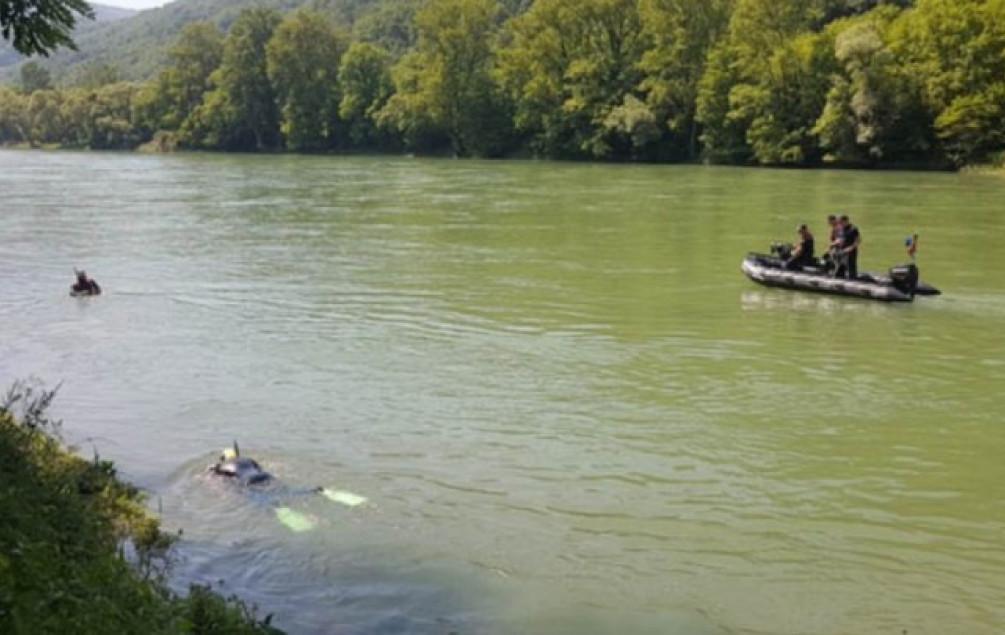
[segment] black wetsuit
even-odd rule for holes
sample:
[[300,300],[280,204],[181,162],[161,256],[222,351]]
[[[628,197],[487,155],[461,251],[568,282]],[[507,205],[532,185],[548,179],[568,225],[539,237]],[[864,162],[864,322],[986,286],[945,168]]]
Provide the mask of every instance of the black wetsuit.
[[[852,280],[857,279],[857,264],[858,248],[856,247],[846,254],[846,266],[841,269],[838,273],[839,277],[843,275],[845,277]],[[849,224],[844,230],[842,237],[841,248],[846,249],[855,244],[860,239],[860,233],[857,227]]]
[[786,268],[792,270],[798,270],[805,266],[810,266],[815,264],[814,255],[814,238],[806,238],[801,243],[799,249],[799,254],[786,262]]
[[101,293],[100,286],[93,280],[89,279],[85,281],[78,280],[71,288],[72,291],[76,293],[84,293],[93,295],[97,295]]

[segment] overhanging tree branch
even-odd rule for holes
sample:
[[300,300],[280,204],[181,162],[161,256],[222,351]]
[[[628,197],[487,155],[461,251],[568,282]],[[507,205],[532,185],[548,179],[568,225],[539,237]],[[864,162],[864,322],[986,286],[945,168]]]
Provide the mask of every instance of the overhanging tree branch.
[[94,19],[94,12],[86,0],[0,0],[0,34],[5,39],[11,41],[16,50],[25,55],[38,55],[47,56],[55,49],[62,46],[77,50],[71,36],[78,17]]

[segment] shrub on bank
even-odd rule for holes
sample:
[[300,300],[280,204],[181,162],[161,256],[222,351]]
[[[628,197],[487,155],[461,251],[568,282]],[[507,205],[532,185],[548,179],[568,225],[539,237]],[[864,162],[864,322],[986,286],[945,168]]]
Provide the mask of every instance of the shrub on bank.
[[13,634],[78,633],[222,633],[238,635],[282,632],[269,625],[271,616],[259,621],[254,610],[235,598],[225,599],[205,587],[193,586],[185,599],[170,592],[162,582],[174,536],[161,531],[158,521],[147,513],[139,490],[118,478],[112,462],[99,459],[84,460],[64,448],[59,439],[59,423],[45,414],[55,392],[18,382],[0,402],[0,632]]

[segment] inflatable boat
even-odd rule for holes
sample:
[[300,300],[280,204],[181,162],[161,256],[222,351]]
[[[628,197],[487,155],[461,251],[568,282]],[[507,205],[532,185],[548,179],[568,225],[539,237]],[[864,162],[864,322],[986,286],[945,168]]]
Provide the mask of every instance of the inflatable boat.
[[[920,280],[917,266],[912,263],[891,268],[887,274],[863,273],[853,280],[833,276],[830,270],[824,263],[792,269],[786,268],[785,259],[775,255],[751,253],[742,262],[741,269],[746,276],[755,282],[765,286],[849,296],[891,302],[912,302],[916,296],[940,295],[940,291]],[[777,253],[777,247],[772,250]]]

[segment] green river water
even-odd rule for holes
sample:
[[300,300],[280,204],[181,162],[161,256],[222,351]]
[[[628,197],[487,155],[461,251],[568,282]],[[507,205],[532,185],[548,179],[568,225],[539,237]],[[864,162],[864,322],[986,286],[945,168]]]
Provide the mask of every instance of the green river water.
[[[0,151],[0,384],[33,375],[62,385],[56,408],[71,442],[116,461],[126,476],[147,489],[166,526],[185,529],[173,574],[176,585],[224,580],[222,590],[254,601],[291,633],[775,634],[781,635],[1001,633],[1005,624],[1005,179],[996,176],[327,157],[99,154]],[[848,212],[863,230],[862,269],[881,269],[905,259],[903,237],[919,232],[921,277],[946,293],[902,306],[760,288],[738,271],[744,253],[793,236],[796,223],[809,222],[821,240],[829,212]],[[317,521],[314,531],[294,534],[277,521],[270,495],[240,491],[205,475],[205,466],[233,439],[290,487],[335,486],[371,499],[353,510],[310,495],[281,501]],[[68,298],[73,266],[85,267],[107,290],[99,299]]]

